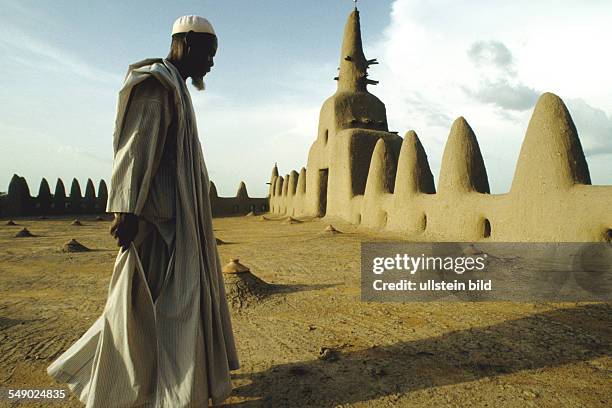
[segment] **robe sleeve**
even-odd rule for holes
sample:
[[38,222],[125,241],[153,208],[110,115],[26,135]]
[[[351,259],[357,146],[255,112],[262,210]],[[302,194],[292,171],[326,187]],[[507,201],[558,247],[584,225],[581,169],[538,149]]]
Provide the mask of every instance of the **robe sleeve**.
[[171,117],[170,98],[168,92],[158,80],[152,77],[136,85],[133,89],[125,112],[125,116],[115,152],[107,207],[106,212],[122,212],[140,215],[147,199],[152,180],[157,170],[162,155]]

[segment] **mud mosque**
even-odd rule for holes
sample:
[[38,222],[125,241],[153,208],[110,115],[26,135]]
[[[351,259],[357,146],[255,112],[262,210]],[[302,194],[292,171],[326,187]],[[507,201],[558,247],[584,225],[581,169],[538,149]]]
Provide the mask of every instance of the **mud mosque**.
[[[376,59],[366,59],[362,46],[359,13],[356,7],[345,25],[336,92],[323,103],[320,112],[317,137],[309,150],[306,168],[280,176],[275,164],[270,181],[269,197],[251,198],[242,182],[235,197],[219,197],[212,181],[210,193],[213,216],[234,215],[269,211],[274,214],[295,217],[324,217],[329,220],[340,220],[365,228],[397,233],[415,240],[469,241],[486,240],[517,242],[567,242],[612,241],[612,186],[591,186],[589,170],[575,125],[563,101],[551,92],[541,95],[535,107],[522,145],[510,191],[503,194],[491,194],[486,170],[477,139],[464,117],[457,118],[452,125],[445,147],[437,187],[434,181],[425,151],[415,131],[408,131],[403,138],[388,129],[385,104],[368,90],[366,86],[378,83],[368,78],[368,66],[377,63]],[[92,212],[105,212],[107,189],[103,179],[95,196],[93,182],[89,179],[84,198],[77,180],[73,180],[70,195],[66,196],[63,183],[60,179],[52,196],[46,179],[42,180],[38,197],[31,197],[25,179],[15,175],[11,181],[8,193],[0,196],[0,216],[38,215]]]
[[477,240],[566,242],[612,241],[612,186],[591,186],[589,170],[575,126],[565,105],[559,97],[551,93],[541,95],[535,107],[522,146],[510,191],[504,194],[490,194],[487,173],[476,136],[464,117],[457,118],[452,125],[444,150],[438,183],[435,187],[426,153],[415,131],[408,131],[403,138],[388,130],[385,106],[382,101],[368,91],[367,86],[378,83],[368,78],[368,66],[377,63],[376,59],[366,59],[362,47],[359,13],[356,8],[350,15],[345,27],[336,92],[324,102],[320,112],[317,138],[310,148],[306,167],[280,177],[275,164],[270,181],[270,209],[272,213],[293,216],[314,216],[340,220],[366,228],[396,232],[416,240],[471,241]]

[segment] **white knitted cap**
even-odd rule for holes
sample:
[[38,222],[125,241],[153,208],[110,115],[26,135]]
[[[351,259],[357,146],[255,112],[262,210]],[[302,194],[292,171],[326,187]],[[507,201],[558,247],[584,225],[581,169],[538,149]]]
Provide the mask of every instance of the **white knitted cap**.
[[176,33],[185,33],[190,31],[202,33],[210,33],[208,34],[216,35],[212,26],[210,22],[205,18],[195,15],[186,15],[178,18],[174,23],[172,29],[172,35]]

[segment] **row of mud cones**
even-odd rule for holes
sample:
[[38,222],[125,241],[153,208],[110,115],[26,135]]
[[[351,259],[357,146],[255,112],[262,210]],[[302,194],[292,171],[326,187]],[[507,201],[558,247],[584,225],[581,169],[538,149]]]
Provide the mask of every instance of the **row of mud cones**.
[[[91,250],[77,241],[77,240],[73,238],[62,246],[62,252],[85,252]],[[13,236],[18,238],[33,237],[37,236],[33,234],[25,227],[18,232]],[[13,226],[17,225],[13,220],[9,220],[5,225]],[[77,219],[70,224],[79,226],[83,224]]]
[[[71,225],[77,226],[81,226],[83,225],[81,221],[78,219],[76,219],[71,222]],[[17,226],[18,224],[14,222],[16,221],[12,220],[7,221],[6,225],[9,226]],[[95,217],[95,221],[107,221],[107,220],[100,216]],[[47,219],[45,218],[44,218],[42,219]]]
[[[32,234],[28,229],[24,227],[18,232],[13,236],[17,238],[31,237],[35,237],[37,235]],[[76,219],[72,221],[70,225],[75,226],[83,226],[83,223],[78,219]],[[5,224],[8,226],[18,226],[18,225],[14,220],[10,220]],[[100,216],[97,216],[95,220],[98,221],[106,221],[105,219]],[[73,238],[72,242],[73,241],[77,242]],[[67,251],[70,252],[77,252],[75,251]]]
[[[343,232],[336,229],[333,225],[329,224],[330,225],[327,225],[323,231],[325,233],[335,234],[339,234]],[[285,223],[290,224],[299,224],[305,222],[302,220],[300,220],[291,216],[289,216],[289,217],[285,219]],[[262,216],[259,218],[263,221],[276,221],[280,219],[277,219],[269,218],[265,216]]]

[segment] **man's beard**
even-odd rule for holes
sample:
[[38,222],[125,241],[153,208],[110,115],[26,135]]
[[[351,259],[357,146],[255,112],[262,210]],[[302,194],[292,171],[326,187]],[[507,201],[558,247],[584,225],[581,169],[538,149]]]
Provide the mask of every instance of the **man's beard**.
[[203,91],[205,88],[205,84],[203,78],[203,76],[192,76],[191,78],[191,82],[194,87],[199,91]]

